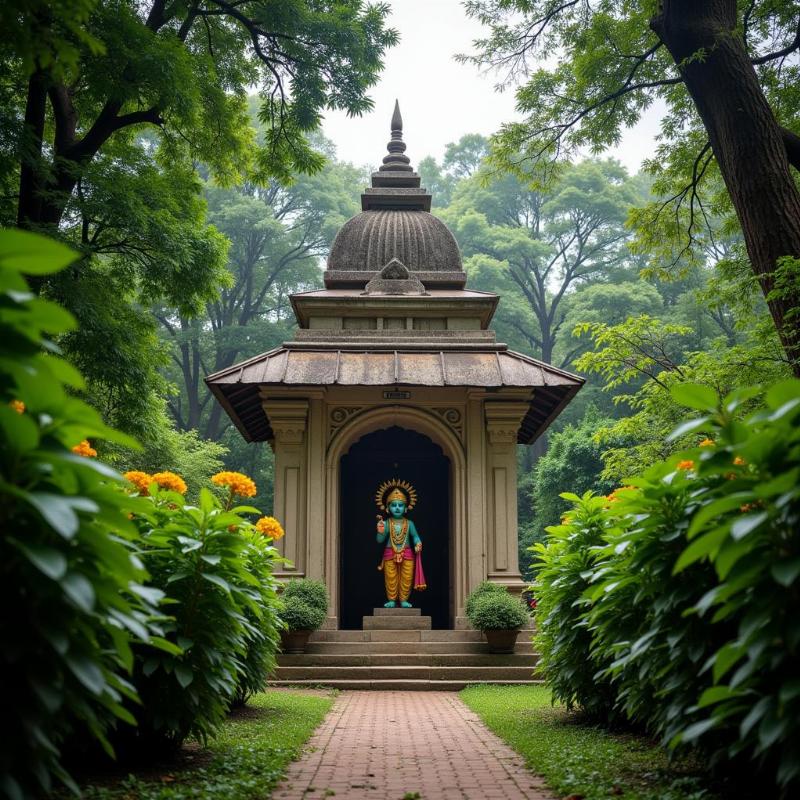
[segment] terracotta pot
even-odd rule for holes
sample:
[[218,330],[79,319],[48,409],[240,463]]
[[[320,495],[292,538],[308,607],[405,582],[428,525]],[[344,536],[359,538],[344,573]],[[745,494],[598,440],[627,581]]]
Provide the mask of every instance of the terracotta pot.
[[281,631],[281,649],[283,653],[292,654],[297,654],[304,653],[306,648],[307,642],[313,630],[308,630],[286,631]]
[[519,629],[515,628],[513,629],[487,629],[483,631],[485,636],[491,653],[504,654],[509,654],[514,652],[515,644],[519,633]]

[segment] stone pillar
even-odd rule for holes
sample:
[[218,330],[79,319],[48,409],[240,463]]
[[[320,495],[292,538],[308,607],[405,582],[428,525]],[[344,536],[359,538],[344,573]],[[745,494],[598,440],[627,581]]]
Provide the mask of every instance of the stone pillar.
[[486,393],[482,390],[468,390],[467,397],[465,427],[466,453],[466,473],[464,477],[466,516],[465,521],[466,531],[464,552],[457,552],[458,561],[456,567],[456,615],[463,615],[463,605],[467,594],[487,577],[486,545],[486,521],[485,430],[482,404]]
[[486,485],[488,528],[487,545],[488,567],[487,576],[490,580],[505,584],[513,591],[522,591],[524,586],[519,569],[517,510],[517,467],[516,446],[518,429],[529,407],[525,402],[488,401],[483,405],[486,423],[487,453]]
[[309,401],[305,399],[288,400],[268,398],[261,401],[274,435],[272,443],[275,456],[274,471],[274,515],[283,525],[286,535],[278,544],[279,551],[292,562],[276,574],[286,577],[302,577],[306,575],[307,563],[307,502],[308,442],[307,433],[309,410]]
[[[324,581],[330,586],[329,578],[326,567],[326,540],[329,534],[326,528],[325,508],[328,501],[326,497],[326,479],[325,460],[327,425],[325,403],[325,389],[308,391],[309,405],[307,436],[308,447],[307,478],[307,506],[306,577]],[[336,615],[332,608],[329,613]]]

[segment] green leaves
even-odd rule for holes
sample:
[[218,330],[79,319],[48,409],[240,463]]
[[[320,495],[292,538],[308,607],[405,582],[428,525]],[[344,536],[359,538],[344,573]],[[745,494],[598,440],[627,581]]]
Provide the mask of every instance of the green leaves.
[[716,391],[710,387],[705,385],[689,383],[680,383],[670,387],[670,393],[677,402],[687,407],[702,411],[715,411],[719,404],[720,399]]
[[[78,256],[75,251],[55,240],[18,229],[4,229],[0,238],[0,268],[7,269],[30,275],[45,275],[57,272],[73,262]],[[47,308],[57,317],[65,312],[53,311],[54,304],[47,304]]]
[[3,535],[0,539],[0,603],[15,610],[5,625],[0,667],[9,688],[4,716],[6,756],[0,777],[3,786],[16,785],[22,797],[49,793],[55,780],[74,786],[60,764],[60,746],[65,739],[108,745],[106,733],[119,722],[130,724],[131,714],[119,701],[123,697],[135,700],[136,694],[124,678],[132,664],[131,643],[147,641],[154,631],[155,608],[147,599],[130,591],[131,584],[143,582],[145,575],[133,553],[137,533],[127,520],[128,498],[115,487],[120,477],[111,468],[72,453],[70,448],[83,439],[100,435],[117,436],[90,407],[64,389],[83,387],[80,374],[56,356],[57,349],[45,336],[73,329],[73,319],[54,304],[32,297],[21,274],[49,275],[75,259],[75,253],[56,242],[19,231],[0,231],[0,511]]
[[[720,763],[748,758],[778,765],[776,793],[795,790],[800,772],[792,754],[800,738],[800,691],[795,677],[800,634],[795,598],[800,582],[800,380],[753,388],[727,396],[720,406],[717,394],[701,384],[675,387],[675,399],[709,414],[701,423],[712,442],[679,454],[633,478],[634,489],[619,492],[597,510],[590,497],[565,494],[573,505],[562,525],[549,528],[547,545],[537,548],[537,640],[546,677],[558,698],[587,707],[609,720],[617,712],[649,729],[671,748],[690,747]],[[739,400],[765,395],[766,405],[738,421],[727,416]],[[674,470],[674,462],[693,461],[692,470]],[[771,767],[760,777],[769,783],[777,778]],[[610,682],[592,686],[593,672]]]
[[[145,696],[162,698],[157,706],[144,706],[134,710],[141,736],[173,746],[192,734],[202,740],[215,733],[235,698],[260,688],[273,664],[277,641],[278,611],[277,581],[272,574],[279,555],[264,538],[250,530],[251,526],[239,513],[224,510],[219,499],[209,490],[200,490],[198,507],[188,504],[182,496],[159,489],[153,484],[134,520],[142,535],[139,555],[151,576],[148,589],[159,589],[167,598],[163,610],[171,615],[163,637],[136,651],[136,672],[142,675],[139,686]],[[241,507],[242,513],[249,513],[249,507]]]

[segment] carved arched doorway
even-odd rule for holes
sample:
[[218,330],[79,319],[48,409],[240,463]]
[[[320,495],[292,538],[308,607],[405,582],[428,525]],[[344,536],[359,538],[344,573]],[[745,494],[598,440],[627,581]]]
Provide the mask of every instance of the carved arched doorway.
[[340,578],[339,619],[341,629],[361,629],[363,615],[371,614],[373,608],[385,602],[382,573],[377,570],[383,548],[375,541],[376,506],[374,500],[375,491],[381,482],[396,477],[409,481],[418,491],[418,503],[410,514],[423,541],[423,561],[428,587],[424,592],[412,592],[411,602],[432,618],[433,628],[450,628],[452,559],[450,514],[451,463],[439,446],[426,436],[413,430],[394,426],[366,434],[356,441],[342,457],[340,467]]

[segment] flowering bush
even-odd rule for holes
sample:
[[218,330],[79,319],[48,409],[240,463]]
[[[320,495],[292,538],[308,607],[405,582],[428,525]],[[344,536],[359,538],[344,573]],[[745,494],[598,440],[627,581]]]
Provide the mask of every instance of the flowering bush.
[[261,533],[254,532],[247,525],[239,533],[249,541],[246,569],[258,582],[260,597],[258,602],[260,614],[246,607],[244,614],[248,627],[245,654],[240,657],[234,702],[238,705],[244,704],[251,695],[264,689],[267,680],[275,666],[275,656],[280,642],[280,630],[283,624],[280,615],[281,606],[277,592],[280,583],[274,576],[275,566],[283,561],[278,555],[276,550]]
[[255,524],[256,530],[263,535],[268,537],[275,541],[280,539],[286,534],[279,521],[273,517],[269,516],[267,517],[261,517]]
[[183,495],[187,493],[187,485],[181,476],[169,471],[162,471],[152,475],[152,481],[156,483],[160,488]]
[[97,739],[109,750],[108,735],[113,724],[134,722],[128,708],[138,697],[128,677],[133,664],[132,643],[147,641],[151,649],[172,646],[158,639],[159,630],[151,620],[162,593],[142,586],[147,576],[134,554],[139,534],[127,515],[138,510],[138,501],[114,489],[121,476],[95,459],[88,437],[133,444],[128,438],[105,426],[97,413],[65,388],[82,388],[82,377],[58,355],[58,348],[45,337],[75,327],[72,318],[57,305],[31,295],[22,274],[46,275],[70,263],[77,255],[53,241],[18,231],[1,231],[0,236],[0,604],[4,610],[0,667],[3,677],[3,746],[0,758],[0,791],[10,798],[36,797],[50,793],[55,778],[74,787],[61,762],[64,742]]
[[[171,616],[164,624],[166,638],[176,647],[169,653],[146,647],[137,647],[134,677],[143,705],[131,709],[139,724],[135,731],[120,730],[117,742],[124,749],[157,751],[178,746],[189,734],[204,740],[218,729],[235,697],[260,687],[260,678],[270,667],[277,640],[277,584],[272,575],[277,553],[262,536],[256,534],[244,515],[259,512],[251,507],[226,508],[209,490],[201,489],[199,506],[187,504],[179,488],[185,491],[184,482],[171,473],[157,473],[147,488],[149,495],[139,507],[134,520],[141,534],[140,558],[150,573],[150,585],[169,595],[165,609]],[[158,480],[172,488],[158,488]]]
[[[762,389],[739,390],[720,401],[710,388],[691,384],[673,387],[674,398],[705,414],[678,427],[674,435],[702,434],[698,446],[657,464],[629,482],[634,486],[596,509],[598,530],[591,536],[584,512],[597,498],[572,498],[576,508],[567,515],[575,548],[564,547],[562,532],[551,528],[551,539],[538,552],[538,618],[545,674],[561,696],[586,697],[586,662],[611,689],[611,711],[646,726],[672,748],[693,747],[726,770],[755,768],[786,797],[800,788],[800,552],[800,381],[786,381],[767,389],[765,406],[740,421],[735,416]],[[586,567],[577,574],[586,584],[577,603],[552,611],[569,595],[576,557]],[[564,634],[563,628],[583,629],[583,635]]]
[[217,486],[227,488],[231,499],[237,496],[247,498],[255,496],[257,491],[256,486],[252,479],[241,473],[229,471],[224,471],[211,476],[212,483]]

